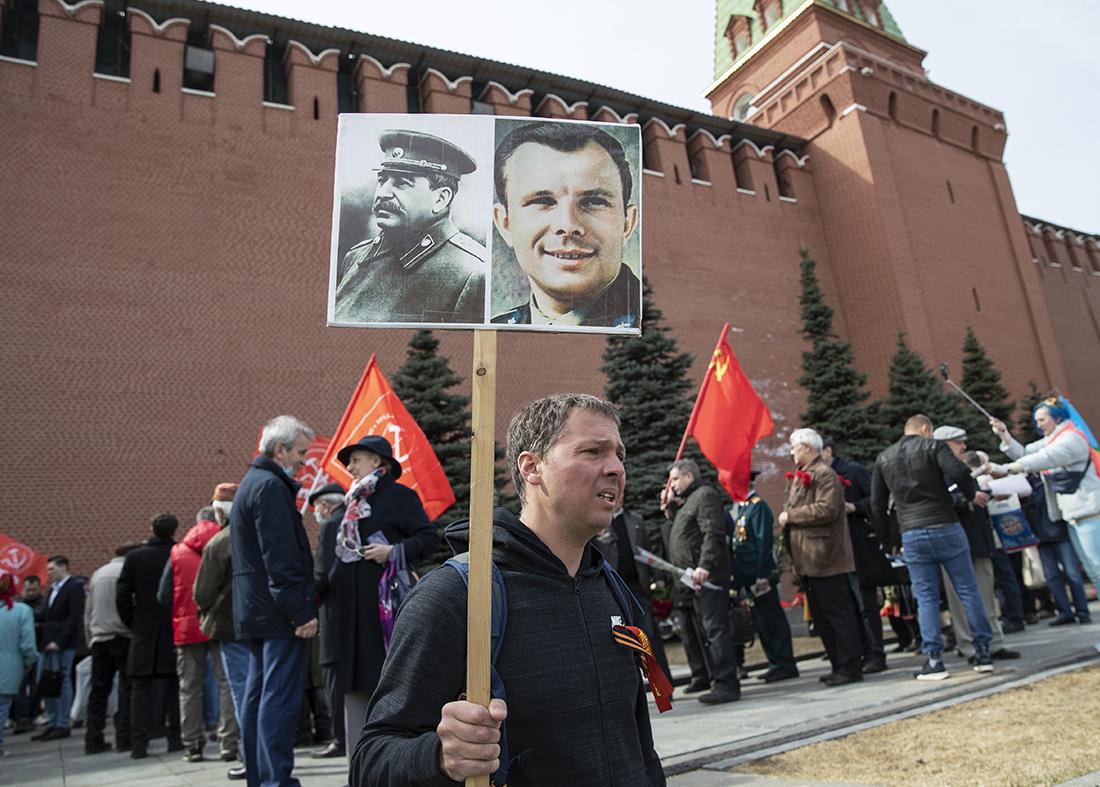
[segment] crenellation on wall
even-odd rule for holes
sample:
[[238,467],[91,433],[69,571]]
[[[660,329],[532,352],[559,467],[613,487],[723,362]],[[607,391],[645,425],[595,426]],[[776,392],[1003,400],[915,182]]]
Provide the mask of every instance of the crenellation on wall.
[[369,54],[361,54],[356,65],[354,78],[357,86],[359,112],[394,113],[406,112],[408,108],[408,90],[410,67],[409,63],[399,62],[387,67]]
[[490,80],[480,91],[476,100],[493,106],[495,115],[531,116],[532,112],[531,102],[534,91],[529,88],[520,89],[514,93],[500,83]]
[[290,40],[287,45],[285,58],[289,101],[295,107],[292,122],[296,134],[323,134],[330,137],[337,116],[337,75],[341,53],[333,47],[316,54],[298,41]]
[[536,105],[533,114],[538,117],[564,119],[588,120],[588,101],[577,101],[571,104],[556,94],[551,92],[544,95]]
[[36,60],[38,64],[35,85],[39,100],[57,101],[75,105],[90,105],[92,98],[92,73],[94,69],[97,30],[103,9],[102,0],[88,0],[71,6],[59,0],[38,0],[39,24]]

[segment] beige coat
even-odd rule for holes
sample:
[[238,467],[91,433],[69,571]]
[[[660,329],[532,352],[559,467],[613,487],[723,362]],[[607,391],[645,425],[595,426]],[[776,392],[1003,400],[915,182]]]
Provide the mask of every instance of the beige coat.
[[823,577],[854,572],[855,568],[852,548],[848,530],[843,488],[836,474],[819,456],[803,468],[811,477],[810,485],[805,487],[797,477],[788,481],[784,510],[787,514],[787,529],[793,565],[798,576]]

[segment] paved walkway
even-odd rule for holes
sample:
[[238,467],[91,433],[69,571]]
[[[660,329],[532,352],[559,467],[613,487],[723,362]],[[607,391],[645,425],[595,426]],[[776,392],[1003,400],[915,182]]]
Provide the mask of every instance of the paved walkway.
[[[976,693],[993,692],[1059,667],[1100,663],[1100,655],[1093,646],[1100,640],[1100,625],[1049,628],[1043,620],[1023,633],[1009,636],[1005,644],[1024,653],[1019,661],[997,662],[997,671],[991,675],[974,674],[960,659],[949,658],[950,679],[937,683],[916,682],[909,673],[920,665],[921,657],[908,654],[890,656],[890,669],[857,685],[828,689],[816,680],[828,670],[823,660],[801,662],[802,678],[770,685],[751,679],[746,681],[742,701],[709,708],[686,696],[677,696],[673,712],[653,716],[655,740],[670,777],[670,787],[731,787],[735,786],[790,787],[813,783],[727,773],[743,760],[802,744],[862,725],[870,726],[930,706],[954,702]],[[218,761],[191,764],[183,762],[179,754],[165,755],[163,740],[154,742],[149,759],[134,762],[124,754],[84,755],[79,729],[67,740],[45,743],[29,741],[27,735],[7,736],[8,757],[0,761],[0,783],[33,787],[110,785],[114,787],[157,787],[224,784],[227,765]],[[338,787],[346,781],[342,760],[311,760],[306,749],[297,751],[295,774],[305,787]],[[1100,784],[1100,778],[1086,777],[1079,785]],[[1100,604],[1093,603],[1093,615],[1100,620]]]

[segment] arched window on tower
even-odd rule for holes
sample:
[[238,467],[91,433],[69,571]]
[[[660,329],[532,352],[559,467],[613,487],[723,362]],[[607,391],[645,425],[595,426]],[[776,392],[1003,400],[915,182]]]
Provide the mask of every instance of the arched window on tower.
[[758,0],[755,4],[755,10],[757,14],[757,18],[760,23],[762,32],[770,29],[775,23],[779,21],[782,15],[782,11],[780,0]]
[[736,101],[731,115],[732,119],[741,122],[746,121],[750,115],[752,102],[755,96],[751,93],[745,93],[739,97]]
[[854,13],[851,4],[851,0],[834,0],[836,8],[846,13],[850,14]]
[[820,98],[820,102],[826,118],[828,128],[832,127],[836,119],[837,113],[833,103],[827,94],[822,94]]
[[862,7],[864,19],[870,24],[882,28],[882,23],[881,16],[879,12],[879,4],[878,0],[863,0]]

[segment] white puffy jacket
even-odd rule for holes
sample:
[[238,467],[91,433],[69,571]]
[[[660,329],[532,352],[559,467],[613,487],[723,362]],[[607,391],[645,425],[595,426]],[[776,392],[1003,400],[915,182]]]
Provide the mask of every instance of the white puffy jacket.
[[1047,470],[1065,470],[1079,473],[1084,462],[1089,461],[1089,467],[1076,492],[1069,494],[1055,494],[1045,473],[1042,477],[1049,512],[1052,520],[1063,519],[1072,523],[1095,516],[1100,516],[1100,477],[1091,461],[1090,446],[1087,439],[1073,427],[1073,423],[1067,420],[1060,425],[1048,436],[1023,446],[1010,435],[1006,434],[1000,447],[1002,451],[1023,467],[1028,472],[1037,472]]

